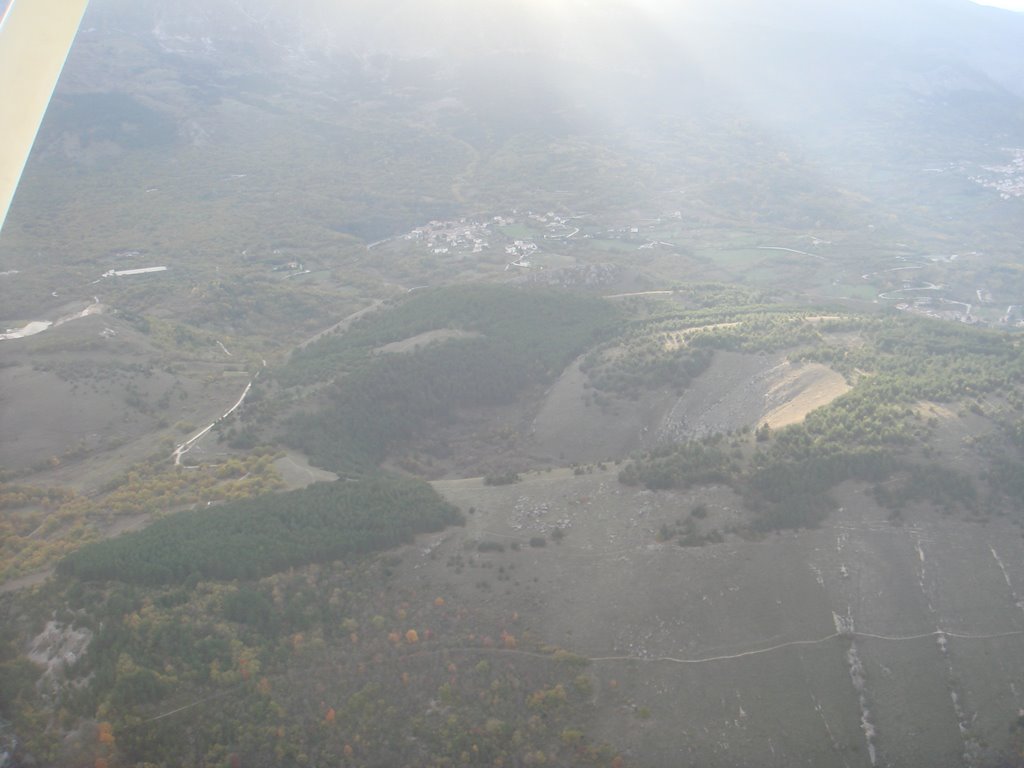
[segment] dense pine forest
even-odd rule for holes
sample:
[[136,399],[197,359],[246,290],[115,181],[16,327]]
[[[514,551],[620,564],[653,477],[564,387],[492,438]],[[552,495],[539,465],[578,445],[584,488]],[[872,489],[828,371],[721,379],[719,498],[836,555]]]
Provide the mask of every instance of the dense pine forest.
[[87,581],[116,580],[136,584],[180,583],[187,579],[252,579],[294,567],[371,553],[410,541],[415,534],[436,531],[463,520],[458,512],[424,482],[389,476],[350,482],[320,483],[301,490],[180,513],[159,520],[141,532],[87,545],[61,561],[58,567],[60,574]]

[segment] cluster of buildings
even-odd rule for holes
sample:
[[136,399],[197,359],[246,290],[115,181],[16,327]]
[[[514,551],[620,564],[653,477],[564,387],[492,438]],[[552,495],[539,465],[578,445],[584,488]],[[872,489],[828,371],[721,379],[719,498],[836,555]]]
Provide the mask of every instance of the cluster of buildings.
[[971,180],[983,187],[996,190],[1002,199],[1007,200],[1014,198],[1024,198],[1024,149],[1012,149],[1013,158],[1008,164],[1000,166],[983,166],[984,170],[999,176],[992,178],[972,175]]
[[506,266],[506,271],[511,267],[529,268],[531,264],[529,257],[533,255],[538,249],[537,245],[530,241],[516,240],[511,244],[506,246],[505,249],[506,254],[512,257],[512,261]]
[[[561,215],[551,211],[544,213],[515,209],[510,214],[494,216],[484,221],[464,218],[446,221],[433,220],[396,239],[420,245],[434,255],[440,256],[480,254],[491,249],[491,244],[496,238],[509,260],[505,270],[516,268],[532,268],[534,255],[540,250],[538,243],[528,237],[534,231],[538,239],[567,241],[577,236],[581,239],[590,238],[573,222],[583,217],[579,215]],[[619,235],[637,234],[640,230],[634,226],[612,231]],[[386,241],[379,241],[368,246],[372,248]],[[507,230],[516,227],[514,231]]]
[[156,266],[154,267],[140,268],[136,269],[118,270],[111,269],[102,274],[102,278],[129,276],[154,273],[167,271],[168,266]]
[[[490,248],[490,240],[495,233],[493,228],[509,227],[516,223],[515,218],[508,216],[495,216],[488,221],[480,222],[463,218],[456,221],[431,221],[403,236],[403,240],[423,244],[433,255],[468,254],[479,254]],[[510,261],[506,266],[506,270],[514,267],[527,268],[531,266],[530,257],[539,250],[537,244],[529,240],[517,239],[505,246],[505,254],[510,257]],[[534,214],[528,214],[529,218],[547,223],[547,219]]]
[[457,221],[431,221],[403,236],[403,240],[423,243],[433,254],[440,255],[452,253],[481,253],[490,246],[487,238],[489,222],[479,223],[464,218]]

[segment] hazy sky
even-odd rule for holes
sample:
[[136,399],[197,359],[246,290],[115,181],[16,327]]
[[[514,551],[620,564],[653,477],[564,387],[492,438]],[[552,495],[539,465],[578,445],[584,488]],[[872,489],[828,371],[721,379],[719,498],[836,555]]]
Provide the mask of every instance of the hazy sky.
[[973,0],[979,4],[993,6],[1020,12],[1024,12],[1024,0]]

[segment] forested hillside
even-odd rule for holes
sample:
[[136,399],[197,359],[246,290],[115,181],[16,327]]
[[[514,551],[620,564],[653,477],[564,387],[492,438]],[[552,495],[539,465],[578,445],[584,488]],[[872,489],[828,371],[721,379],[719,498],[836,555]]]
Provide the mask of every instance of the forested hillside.
[[[304,451],[323,466],[341,473],[361,473],[381,462],[398,442],[458,419],[458,409],[510,403],[527,390],[549,384],[578,355],[609,333],[618,313],[609,302],[565,292],[493,286],[459,287],[420,292],[393,309],[370,315],[346,335],[323,340],[295,354],[278,378],[285,384],[311,383],[331,376],[336,379],[327,392],[327,403],[291,419],[284,439]],[[470,332],[480,337],[450,339],[400,354],[373,355],[381,345],[444,329]]]
[[[686,487],[703,482],[730,483],[740,490],[758,516],[755,526],[765,530],[819,524],[834,504],[827,492],[846,479],[875,484],[875,497],[897,515],[908,501],[925,500],[944,509],[990,514],[1023,509],[1010,479],[1024,470],[1018,451],[1003,451],[1000,446],[1014,438],[1019,411],[1024,408],[1022,340],[1016,336],[900,317],[878,318],[847,316],[810,319],[782,312],[686,331],[690,324],[686,317],[663,323],[660,328],[673,327],[695,348],[762,350],[790,348],[792,359],[825,362],[845,374],[854,388],[798,423],[773,432],[766,427],[757,428],[753,454],[744,462],[735,437],[730,441],[736,453],[730,453],[724,435],[696,443],[661,446],[626,466],[620,475],[622,482],[656,488]],[[934,442],[938,419],[924,416],[926,403],[941,403],[996,417],[1004,433],[987,438],[989,468],[962,470],[945,464]]]

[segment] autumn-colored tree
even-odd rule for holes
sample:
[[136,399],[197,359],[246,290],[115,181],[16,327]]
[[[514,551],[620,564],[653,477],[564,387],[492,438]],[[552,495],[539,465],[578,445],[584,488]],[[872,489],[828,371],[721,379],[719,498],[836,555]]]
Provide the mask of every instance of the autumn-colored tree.
[[99,724],[97,734],[97,739],[100,744],[111,746],[114,744],[115,740],[113,733],[111,724],[108,722],[103,722]]
[[325,722],[330,724],[335,723],[336,713],[333,707],[329,707],[326,713],[325,718]]
[[405,639],[408,644],[415,644],[419,642],[419,635],[415,629],[409,629],[405,635]]

